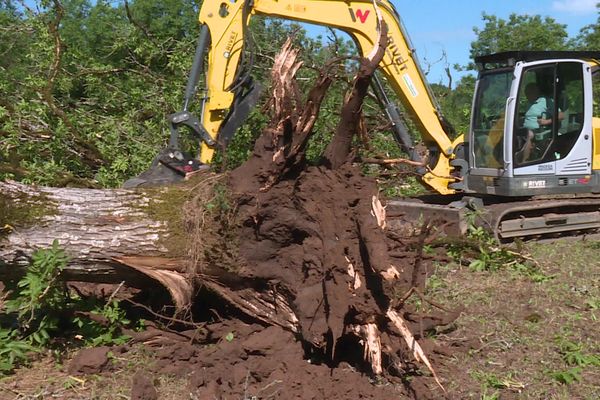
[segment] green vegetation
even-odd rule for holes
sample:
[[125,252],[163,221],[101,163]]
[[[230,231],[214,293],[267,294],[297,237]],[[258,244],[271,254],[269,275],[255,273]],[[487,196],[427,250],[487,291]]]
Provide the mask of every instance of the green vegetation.
[[[63,186],[67,185],[117,187],[126,179],[146,169],[159,149],[165,146],[168,138],[165,116],[179,109],[198,31],[197,16],[198,2],[171,0],[159,3],[148,0],[133,0],[128,3],[84,0],[38,1],[23,3],[8,0],[0,2],[0,90],[0,179],[12,178],[23,182]],[[273,55],[288,35],[293,34],[296,44],[301,48],[305,67],[300,72],[300,89],[305,91],[315,79],[319,69],[328,59],[340,58],[330,71],[337,78],[324,102],[308,152],[308,159],[316,161],[336,126],[342,100],[355,66],[356,49],[348,36],[332,31],[324,37],[311,38],[296,24],[281,20],[254,18],[251,27],[256,53],[253,77],[268,88],[269,70]],[[564,26],[548,17],[511,15],[506,20],[484,13],[481,25],[475,28],[477,38],[471,45],[472,56],[487,52],[514,49],[594,49],[598,47],[598,24],[587,26],[574,38],[568,37]],[[465,76],[451,88],[438,84],[432,86],[444,112],[459,133],[467,132],[474,81],[473,76]],[[403,155],[386,128],[387,121],[374,100],[368,97],[364,109],[369,136],[360,140],[361,151],[367,156],[397,157]],[[234,138],[228,152],[217,156],[216,168],[232,168],[241,164],[250,154],[254,140],[268,120],[264,99]],[[395,192],[393,180],[404,179],[392,176],[391,193]],[[195,151],[196,144],[191,141],[190,150]]]
[[17,289],[12,297],[5,304],[7,313],[16,313],[20,332],[35,345],[45,346],[49,341],[51,332],[57,330],[59,322],[59,315],[63,312],[66,305],[64,295],[65,289],[63,284],[58,281],[58,276],[69,261],[63,250],[59,248],[56,239],[50,249],[37,251],[32,256],[32,260],[24,278],[17,283]]
[[67,264],[68,258],[55,239],[51,248],[39,250],[33,252],[31,262],[24,277],[18,281],[14,287],[9,287],[8,296],[1,314],[0,335],[0,373],[11,373],[16,366],[26,363],[31,353],[54,347],[59,343],[54,340],[61,337],[81,340],[81,344],[91,346],[121,344],[129,339],[120,332],[122,328],[131,324],[115,299],[103,304],[94,299],[88,299],[72,294],[60,278],[61,272]]
[[556,341],[558,346],[558,350],[561,355],[562,359],[568,367],[564,370],[556,371],[552,371],[548,374],[554,379],[560,383],[568,385],[582,380],[581,373],[587,368],[600,367],[600,357],[596,354],[591,354],[586,352],[582,343],[572,341],[562,336],[557,336]]
[[516,380],[512,373],[508,373],[506,377],[499,377],[492,373],[488,373],[477,371],[472,373],[473,377],[481,382],[484,389],[520,389],[524,388],[524,384]]
[[26,340],[19,339],[18,332],[14,330],[0,329],[0,374],[6,374],[12,372],[16,365],[22,364],[28,360],[28,355],[37,349]]
[[[449,382],[448,391],[456,398],[499,399],[504,398],[551,399],[562,400],[575,399],[598,399],[600,341],[597,336],[597,311],[588,306],[590,301],[600,296],[600,282],[595,273],[600,266],[597,257],[598,241],[570,241],[545,244],[525,244],[521,250],[536,262],[538,273],[555,278],[537,281],[510,268],[500,268],[495,270],[475,271],[468,267],[469,262],[445,264],[439,264],[428,282],[426,296],[438,304],[447,307],[460,307],[463,311],[450,332],[446,331],[437,335],[439,340],[465,347],[456,351],[439,373]],[[425,302],[422,307],[432,307]],[[470,376],[464,379],[465,372]]]
[[568,37],[566,26],[558,23],[552,18],[538,15],[526,15],[510,14],[507,20],[484,13],[482,17],[484,24],[483,28],[473,28],[478,39],[471,44],[471,57],[509,50],[567,50],[572,44]]
[[447,246],[447,253],[456,263],[468,265],[469,269],[476,272],[495,271],[503,269],[511,271],[515,274],[528,277],[534,282],[540,283],[551,279],[554,277],[543,272],[534,258],[527,254],[521,244],[517,243],[517,247],[499,244],[489,231],[481,224],[478,213],[474,211],[466,215],[468,225],[467,230],[466,240],[457,240],[451,239]]

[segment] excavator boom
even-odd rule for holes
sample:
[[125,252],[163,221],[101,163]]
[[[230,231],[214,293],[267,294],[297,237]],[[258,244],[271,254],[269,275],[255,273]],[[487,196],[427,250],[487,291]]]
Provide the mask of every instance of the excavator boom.
[[[476,62],[481,66],[473,103],[471,126],[467,135],[456,137],[444,119],[422,72],[414,49],[397,12],[389,0],[232,0],[228,1],[204,1],[199,14],[200,30],[193,66],[187,85],[182,110],[168,117],[171,136],[168,148],[159,154],[151,171],[160,171],[132,181],[131,187],[166,174],[165,181],[175,171],[179,179],[187,173],[203,168],[212,161],[215,151],[226,146],[257,102],[260,88],[251,78],[253,55],[249,23],[254,16],[274,17],[321,25],[342,30],[352,38],[361,57],[369,54],[379,40],[379,20],[384,21],[388,28],[388,43],[379,70],[411,119],[428,151],[428,161],[422,162],[396,106],[388,97],[377,74],[372,81],[373,90],[392,124],[392,134],[411,159],[424,164],[419,170],[422,182],[446,199],[453,199],[453,194],[476,196],[455,201],[440,201],[438,205],[425,202],[390,203],[391,208],[400,206],[414,213],[451,215],[464,232],[464,209],[481,207],[497,237],[502,240],[518,237],[600,230],[600,199],[590,195],[600,191],[600,119],[593,116],[592,76],[599,70],[600,52],[509,52],[477,57]],[[200,156],[183,154],[179,149],[179,130],[187,128],[201,142]],[[205,78],[205,88],[199,99],[202,105],[199,118],[190,113],[190,106],[196,97],[201,76]],[[585,195],[587,199],[544,199],[543,196],[567,195]],[[528,108],[533,100],[539,105],[535,115]],[[537,99],[530,99],[528,93],[535,91]],[[535,200],[522,199],[537,196]]]
[[[172,158],[164,163],[180,169],[193,162],[191,157],[183,157],[178,151],[178,129],[186,127],[201,141],[200,162],[204,165],[210,163],[218,147],[225,147],[237,129],[243,122],[258,99],[259,90],[251,79],[249,69],[252,63],[248,29],[250,21],[254,16],[277,17],[340,29],[348,34],[354,41],[361,56],[367,55],[376,44],[379,36],[377,15],[381,16],[388,28],[388,45],[379,69],[411,117],[429,151],[431,162],[423,170],[422,180],[438,193],[451,194],[456,190],[450,186],[461,184],[452,174],[451,160],[456,145],[450,139],[450,128],[443,118],[420,67],[413,47],[396,10],[388,0],[358,0],[346,1],[324,0],[242,0],[227,2],[203,2],[199,16],[201,30],[193,66],[186,89],[184,104],[181,112],[169,116],[171,135],[170,145],[166,153]],[[394,136],[413,161],[421,161],[413,145],[411,136],[400,118],[397,106],[387,98],[380,81],[377,77],[374,81],[374,89],[392,123]],[[194,98],[205,58],[206,62],[206,91],[202,93],[202,111],[198,119],[189,112],[189,106]],[[163,153],[161,160],[166,160]]]
[[[255,0],[235,3],[205,2],[200,12],[200,22],[207,27],[210,33],[212,46],[208,54],[207,82],[208,98],[205,104],[202,120],[211,137],[217,138],[235,97],[232,89],[240,75],[240,67],[250,18],[256,15],[282,18],[340,29],[350,35],[356,44],[361,55],[366,56],[376,44],[379,36],[377,12],[381,15],[388,27],[388,45],[380,69],[416,125],[423,140],[436,160],[423,177],[423,181],[440,193],[447,194],[455,192],[449,186],[457,180],[451,176],[452,168],[449,163],[455,147],[449,138],[449,133],[419,64],[413,47],[396,10],[389,1],[354,0],[350,1],[315,0]],[[389,103],[384,105],[394,124],[395,136],[402,141],[401,145],[413,159],[417,157],[406,129],[398,117],[396,105]],[[210,162],[214,150],[207,145],[203,145],[201,158],[202,162]]]

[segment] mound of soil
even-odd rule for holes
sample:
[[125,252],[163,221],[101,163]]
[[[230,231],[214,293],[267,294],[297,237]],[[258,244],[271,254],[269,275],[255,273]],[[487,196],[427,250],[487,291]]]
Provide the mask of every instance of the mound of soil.
[[[375,386],[365,374],[358,373],[349,365],[334,369],[322,364],[314,364],[304,358],[304,350],[293,334],[278,327],[245,326],[240,322],[236,328],[227,323],[228,330],[234,328],[234,337],[231,341],[223,340],[214,346],[199,347],[181,343],[164,347],[158,354],[159,358],[155,367],[156,372],[168,372],[189,377],[189,390],[199,398],[204,399],[253,398],[260,399],[346,399],[353,398],[376,399],[396,397],[400,394],[401,387],[390,385]],[[236,336],[241,333],[256,328],[260,329],[245,336]]]
[[[405,301],[415,290],[422,290],[436,256],[423,254],[423,245],[429,234],[427,226],[412,233],[380,227],[373,211],[374,198],[377,194],[376,181],[364,176],[351,164],[336,170],[314,166],[281,180],[267,190],[260,190],[261,176],[250,175],[247,168],[234,171],[229,179],[230,199],[236,208],[237,243],[221,244],[206,250],[213,253],[234,247],[238,250],[227,266],[214,266],[199,279],[212,293],[209,305],[206,297],[197,299],[199,309],[217,308],[219,317],[199,332],[163,333],[152,330],[134,335],[135,341],[157,348],[146,376],[133,381],[132,393],[151,396],[154,388],[149,377],[156,373],[187,377],[190,392],[198,398],[223,399],[233,398],[364,399],[399,398],[439,399],[443,394],[426,369],[422,369],[400,333],[385,314],[391,309],[403,317],[412,333],[435,366],[437,354],[448,352],[423,339],[426,333],[452,321],[456,315],[451,313],[421,314]],[[97,357],[91,357],[90,350],[83,350],[71,363],[73,373],[100,373],[106,370],[106,349],[100,349]],[[374,359],[363,330],[364,326],[374,326],[381,353],[379,360]],[[95,364],[84,360],[102,358]],[[235,188],[246,187],[247,192]]]
[[[324,165],[307,167],[305,153],[319,105],[332,79],[322,75],[302,106],[293,76],[300,66],[289,40],[276,60],[273,72],[273,98],[274,118],[255,143],[254,152],[249,160],[230,174],[227,187],[228,196],[223,196],[223,188],[212,187],[212,197],[203,192],[186,206],[186,224],[196,228],[191,258],[199,262],[190,270],[201,285],[238,310],[237,320],[223,321],[206,327],[203,338],[192,337],[200,346],[187,343],[171,344],[157,353],[156,371],[190,375],[190,391],[200,398],[297,398],[306,399],[391,398],[403,392],[419,399],[439,399],[438,380],[419,343],[427,332],[452,321],[456,315],[451,313],[421,314],[406,301],[413,295],[421,293],[432,263],[422,250],[430,231],[428,222],[413,235],[386,228],[384,209],[379,201],[376,181],[361,174],[360,169],[350,163],[352,138],[358,133],[362,100],[367,93],[371,74],[381,58],[364,61],[342,110],[342,120],[324,156]],[[386,37],[383,24],[378,55],[382,58]],[[419,362],[425,362],[433,376],[419,370]]]
[[[254,333],[240,342],[221,345],[232,349],[232,360],[216,349],[214,358],[230,367],[231,379],[209,374],[202,382],[221,382],[204,386],[213,397],[219,398],[216,391],[241,394],[238,387],[256,383],[255,390],[284,376],[288,397],[296,380],[306,393],[297,392],[300,398],[342,398],[357,397],[355,379],[369,378],[407,386],[416,398],[440,398],[429,394],[420,379],[405,379],[419,369],[416,362],[424,362],[438,384],[439,380],[417,341],[428,331],[452,321],[457,316],[451,312],[424,316],[406,303],[411,295],[422,292],[430,264],[422,250],[430,231],[428,222],[413,236],[386,228],[385,211],[379,201],[376,181],[363,175],[350,161],[352,139],[360,129],[361,104],[380,58],[362,60],[350,94],[345,100],[341,120],[319,166],[307,166],[306,148],[321,101],[331,81],[327,74],[322,74],[304,102],[300,98],[294,76],[301,63],[295,60],[296,53],[289,40],[276,58],[272,73],[274,118],[255,143],[253,154],[243,165],[230,173],[228,183],[228,205],[224,208],[222,196],[215,192],[212,200],[218,199],[225,214],[213,214],[206,230],[199,230],[195,242],[196,259],[203,261],[194,271],[200,271],[200,282],[255,321],[272,328]],[[207,219],[205,201],[188,204],[187,222],[191,227]],[[363,396],[381,397],[380,387],[370,385]],[[383,56],[386,35],[382,26],[378,56]],[[344,383],[329,391],[334,378]],[[203,360],[211,360],[211,354],[203,354]],[[352,396],[343,387],[351,388]],[[288,333],[275,331],[282,328]]]
[[[236,282],[226,286],[209,286],[263,323],[277,325],[254,333],[235,343],[221,343],[221,347],[231,349],[232,355],[228,356],[216,349],[200,357],[204,360],[219,360],[205,368],[201,380],[204,390],[216,390],[214,384],[207,386],[216,379],[222,394],[240,394],[240,385],[258,390],[272,382],[281,380],[286,394],[294,393],[300,398],[376,398],[389,397],[390,392],[398,393],[398,385],[407,384],[406,390],[419,398],[440,398],[427,392],[436,383],[430,378],[406,380],[406,374],[415,375],[417,367],[411,350],[385,314],[391,309],[403,317],[417,340],[437,326],[448,324],[457,316],[453,313],[422,315],[405,303],[411,292],[422,290],[431,266],[431,259],[423,254],[423,244],[429,233],[427,227],[409,236],[381,227],[374,215],[373,206],[377,193],[376,181],[362,175],[357,167],[348,164],[337,170],[312,166],[294,176],[290,176],[265,190],[259,188],[265,181],[263,171],[243,167],[231,173],[230,186],[237,209],[238,232]],[[376,340],[380,346],[380,360],[365,343],[368,339],[361,327],[375,326]],[[369,383],[382,379],[391,386],[377,386]],[[225,364],[230,375],[222,376],[219,364]],[[247,303],[261,303],[254,308]],[[261,308],[267,302],[270,306]]]

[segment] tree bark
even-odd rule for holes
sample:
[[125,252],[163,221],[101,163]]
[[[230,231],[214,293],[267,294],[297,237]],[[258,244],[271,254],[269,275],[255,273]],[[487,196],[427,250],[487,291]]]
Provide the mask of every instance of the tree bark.
[[182,233],[173,227],[174,221],[165,220],[170,213],[166,211],[162,215],[158,211],[162,205],[168,211],[172,205],[166,203],[169,199],[169,193],[178,189],[166,189],[145,191],[77,189],[73,188],[56,188],[29,186],[13,182],[0,182],[0,280],[7,281],[23,275],[34,251],[50,247],[56,239],[71,259],[61,275],[66,280],[102,283],[118,283],[124,281],[131,287],[149,288],[155,279],[167,287],[178,304],[189,302],[192,290],[185,278],[187,263],[185,256],[185,244],[180,243]]
[[104,190],[29,186],[14,182],[0,182],[0,281],[16,280],[25,274],[34,251],[50,247],[56,239],[69,257],[69,262],[60,275],[63,280],[98,283],[118,283],[125,282],[126,286],[149,290],[155,289],[158,282],[168,290],[177,308],[181,310],[190,305],[195,287],[200,284],[215,292],[242,311],[266,323],[280,326],[291,331],[297,332],[297,319],[284,298],[272,289],[261,291],[254,288],[257,284],[250,279],[240,282],[238,277],[216,265],[205,267],[199,275],[191,275],[189,249],[182,219],[181,206],[193,191],[193,187],[175,187],[137,191],[117,189]]

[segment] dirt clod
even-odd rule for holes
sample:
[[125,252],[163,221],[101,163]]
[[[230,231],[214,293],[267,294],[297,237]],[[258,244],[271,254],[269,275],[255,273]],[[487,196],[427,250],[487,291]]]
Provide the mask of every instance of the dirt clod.
[[132,383],[131,396],[131,400],[158,400],[158,393],[153,384],[147,373],[139,371],[133,376]]
[[94,348],[86,348],[79,351],[72,360],[69,366],[69,373],[73,375],[81,375],[101,373],[109,367],[109,354],[110,348],[105,346]]

